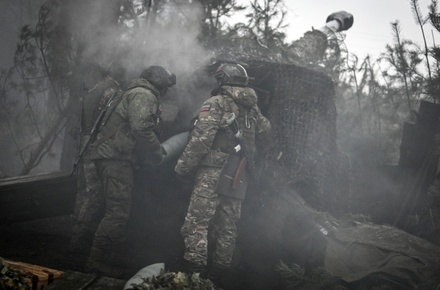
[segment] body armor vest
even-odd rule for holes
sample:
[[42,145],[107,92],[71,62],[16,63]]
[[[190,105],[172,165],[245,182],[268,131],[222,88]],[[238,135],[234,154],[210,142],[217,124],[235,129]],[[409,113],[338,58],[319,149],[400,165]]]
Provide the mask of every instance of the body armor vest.
[[[250,155],[248,157],[251,162],[255,144],[256,122],[256,113],[254,109],[235,103],[231,97],[227,95],[222,95],[228,105],[225,109],[224,115],[228,115],[234,113],[236,117],[235,121],[245,140],[248,151]],[[230,126],[220,128],[215,138],[211,147],[212,150],[218,150],[226,153],[233,154],[235,153],[234,147],[238,144],[234,133]]]

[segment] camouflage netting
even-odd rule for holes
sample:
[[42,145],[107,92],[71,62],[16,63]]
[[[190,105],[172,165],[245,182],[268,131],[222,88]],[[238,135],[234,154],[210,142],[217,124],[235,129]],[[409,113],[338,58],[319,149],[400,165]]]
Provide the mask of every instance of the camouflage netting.
[[333,82],[329,77],[322,73],[295,65],[274,63],[254,62],[249,64],[249,76],[256,76],[252,83],[259,95],[262,110],[268,117],[272,123],[273,131],[264,158],[266,173],[271,173],[273,182],[279,186],[289,183],[296,189],[314,206],[319,210],[325,210],[337,215],[347,210],[350,191],[349,168],[349,159],[339,151],[337,144],[335,94]]
[[337,144],[335,94],[334,84],[330,77],[315,69],[310,69],[299,65],[269,60],[256,60],[254,56],[245,57],[244,53],[238,54],[230,53],[220,57],[212,64],[211,71],[215,70],[219,63],[228,61],[241,63],[245,65],[250,77],[250,84],[257,92],[262,113],[270,119],[273,129],[269,144],[264,144],[266,151],[260,159],[263,163],[264,170],[260,179],[268,175],[271,183],[269,187],[272,191],[277,188],[290,184],[309,202],[318,210],[324,210],[333,214],[338,215],[345,213],[349,210],[350,192],[350,166],[348,158],[339,149]]

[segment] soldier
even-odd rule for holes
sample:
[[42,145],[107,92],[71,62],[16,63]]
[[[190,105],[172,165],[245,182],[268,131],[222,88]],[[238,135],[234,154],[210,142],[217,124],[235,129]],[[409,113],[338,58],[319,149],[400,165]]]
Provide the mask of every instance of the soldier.
[[101,184],[102,197],[105,201],[105,212],[96,231],[87,264],[88,270],[102,275],[117,277],[123,274],[111,266],[115,260],[113,255],[118,246],[125,240],[126,225],[130,214],[133,180],[133,171],[135,166],[155,165],[161,162],[163,155],[163,151],[155,132],[160,117],[159,104],[161,96],[165,94],[168,88],[176,84],[176,76],[161,66],[151,66],[142,72],[139,78],[130,82],[125,93],[109,105],[107,114],[101,124],[101,129],[90,153],[90,157],[95,163]]
[[[270,123],[261,113],[257,105],[257,95],[252,88],[247,87],[249,78],[246,71],[242,65],[228,63],[220,65],[215,74],[219,87],[213,91],[213,96],[203,103],[191,134],[190,140],[175,167],[176,173],[180,176],[189,176],[196,171],[194,186],[190,200],[190,204],[181,231],[185,243],[184,264],[188,271],[195,272],[205,272],[208,260],[208,226],[213,222],[214,249],[212,255],[212,263],[208,276],[216,282],[220,282],[222,276],[231,266],[237,235],[237,224],[240,218],[242,202],[246,188],[246,172],[250,169],[255,148],[255,137],[257,133],[267,132],[270,128]],[[228,181],[228,176],[236,176],[237,180],[233,180]],[[247,169],[243,165],[243,160],[247,161]],[[238,187],[233,186],[235,182],[239,183]]]
[[[99,194],[100,182],[93,160],[90,159],[89,148],[84,148],[84,154],[81,156],[78,181],[78,191],[76,203],[76,221],[73,230],[69,248],[70,252],[78,254],[82,253],[86,253],[89,249],[97,226],[96,221],[103,206],[102,195]],[[110,99],[114,98],[118,95],[122,94],[121,85],[125,80],[125,69],[118,64],[112,63],[107,70],[105,78],[97,83],[95,86],[86,93],[82,100],[82,111],[81,126],[82,130],[81,145],[90,147],[94,140],[90,140],[93,127],[98,117]]]

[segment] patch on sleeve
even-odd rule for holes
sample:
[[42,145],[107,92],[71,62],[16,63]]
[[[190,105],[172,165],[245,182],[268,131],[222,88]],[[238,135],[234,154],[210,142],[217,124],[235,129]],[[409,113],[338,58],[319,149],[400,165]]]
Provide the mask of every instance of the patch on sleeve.
[[201,108],[200,110],[201,112],[208,111],[211,109],[211,104],[204,104]]

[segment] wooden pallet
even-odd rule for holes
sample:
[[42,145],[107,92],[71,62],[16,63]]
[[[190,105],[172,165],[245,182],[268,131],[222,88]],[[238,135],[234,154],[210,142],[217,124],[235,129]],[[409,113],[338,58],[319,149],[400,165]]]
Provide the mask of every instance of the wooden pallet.
[[63,272],[61,271],[45,267],[22,262],[18,262],[6,260],[3,260],[3,264],[7,266],[8,268],[16,270],[20,273],[23,279],[28,286],[32,290],[43,290],[56,279],[62,276]]

